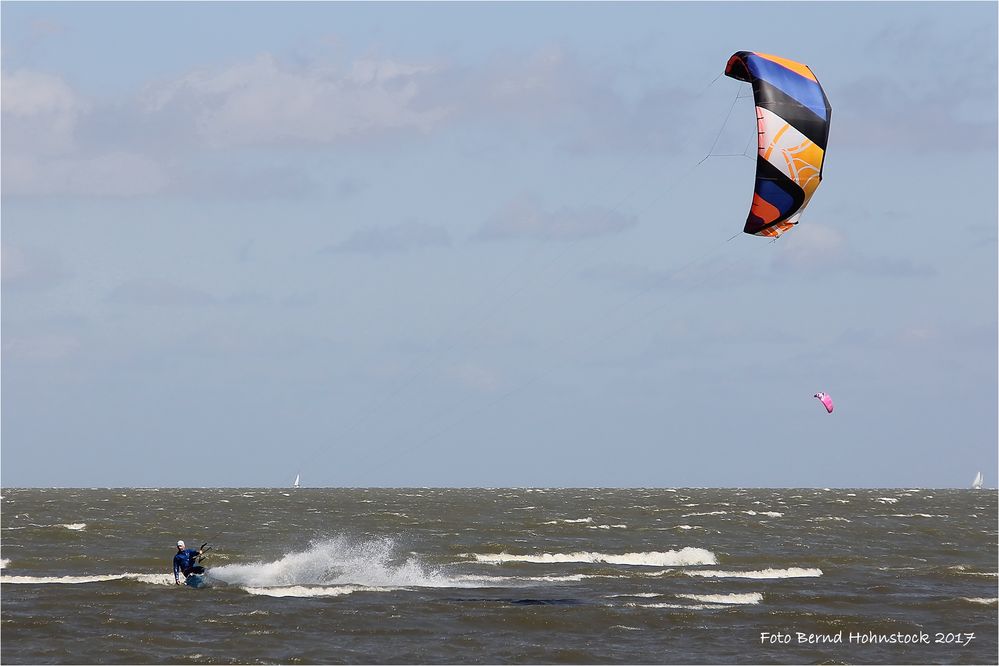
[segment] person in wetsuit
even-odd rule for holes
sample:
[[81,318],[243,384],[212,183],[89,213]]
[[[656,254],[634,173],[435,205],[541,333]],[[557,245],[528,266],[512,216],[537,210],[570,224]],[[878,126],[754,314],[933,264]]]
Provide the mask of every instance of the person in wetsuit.
[[179,576],[182,572],[185,578],[193,574],[201,574],[205,572],[205,568],[198,564],[198,559],[202,554],[202,550],[192,549],[186,549],[184,541],[180,540],[177,543],[177,552],[173,559],[173,570],[175,578],[175,584],[180,585],[181,583]]

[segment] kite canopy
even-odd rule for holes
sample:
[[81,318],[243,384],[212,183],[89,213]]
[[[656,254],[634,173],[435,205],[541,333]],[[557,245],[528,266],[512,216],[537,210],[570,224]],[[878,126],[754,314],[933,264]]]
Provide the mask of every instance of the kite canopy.
[[795,225],[821,181],[831,115],[831,107],[818,80],[806,65],[777,56],[745,51],[740,51],[731,56],[724,71],[727,76],[752,84],[757,115],[759,141],[754,198],[744,231],[749,234],[777,238]]
[[834,409],[834,405],[830,395],[820,392],[814,395],[815,398],[819,399],[826,409],[827,413],[832,413]]

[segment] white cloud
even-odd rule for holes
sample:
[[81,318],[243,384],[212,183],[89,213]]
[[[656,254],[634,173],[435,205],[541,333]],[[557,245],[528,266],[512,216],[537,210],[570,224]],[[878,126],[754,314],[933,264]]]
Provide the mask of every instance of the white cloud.
[[811,223],[807,228],[797,228],[778,241],[784,245],[773,261],[773,267],[777,270],[796,272],[824,272],[843,267],[848,261],[848,243],[843,234],[836,229]]
[[156,278],[146,278],[127,281],[114,288],[107,299],[113,303],[131,305],[161,307],[201,307],[215,304],[219,301],[215,297],[199,289]]
[[422,81],[435,70],[430,66],[407,64],[389,60],[358,60],[346,71],[338,71],[335,67],[321,64],[305,67],[294,67],[281,63],[272,54],[262,54],[251,61],[220,69],[195,71],[175,81],[149,89],[145,95],[145,110],[149,113],[189,114],[199,135],[214,146],[254,145],[291,142],[326,143],[376,132],[403,129],[427,132],[449,115],[450,110],[442,106],[421,106],[415,102],[422,91]]
[[615,210],[596,206],[580,207],[564,207],[551,211],[545,209],[541,201],[535,196],[524,196],[510,202],[484,223],[477,234],[478,239],[493,240],[527,237],[545,240],[572,240],[621,232],[634,226],[638,223],[635,217]]
[[0,256],[0,272],[2,272],[2,282],[5,289],[14,289],[34,291],[48,289],[61,283],[69,277],[60,257],[47,249],[18,247],[5,244],[2,248],[2,256]]
[[169,181],[168,176],[158,163],[140,154],[118,151],[86,156],[80,155],[44,158],[33,155],[13,155],[4,159],[3,184],[5,194],[28,195],[36,196],[62,194],[82,196],[137,196],[153,194],[162,191]]
[[[933,152],[996,151],[996,41],[994,25],[968,25],[958,40],[942,26],[924,18],[899,21],[880,31],[859,49],[868,55],[870,66],[854,71],[841,73],[838,86],[830,80],[827,90],[834,110],[830,141],[830,150],[839,145],[867,147],[876,152],[907,150]],[[912,53],[911,44],[920,44],[919,54]]]
[[779,241],[787,244],[771,263],[773,271],[801,274],[829,274],[839,272],[849,272],[863,275],[893,277],[924,277],[933,275],[936,271],[930,266],[914,262],[907,258],[866,255],[850,246],[845,236],[838,230],[817,224],[811,224],[805,229],[798,229]]
[[89,152],[82,150],[78,134],[82,119],[94,111],[93,104],[77,93],[60,77],[40,72],[20,70],[12,73],[3,72],[2,77],[3,156],[2,184],[5,195],[21,195],[34,196],[64,194],[88,196],[126,196],[150,194],[162,190],[168,179],[161,166],[149,158],[130,150],[111,147]]
[[3,116],[4,152],[29,152],[36,155],[59,155],[72,151],[75,147],[74,133],[80,116],[90,108],[89,103],[80,96],[60,77],[45,73],[26,70],[0,73],[0,110]]
[[450,245],[450,238],[446,230],[442,227],[415,222],[364,229],[356,232],[339,244],[325,249],[329,252],[348,252],[378,254],[404,251],[421,247],[441,247]]
[[[238,195],[297,197],[314,191],[316,183],[304,169],[258,165],[240,160],[240,170],[224,173],[215,167],[219,153],[251,147],[289,148],[369,141],[400,132],[426,134],[467,122],[509,129],[518,122],[561,137],[565,147],[634,146],[650,140],[650,126],[662,133],[671,109],[678,108],[674,97],[654,94],[629,107],[604,74],[599,75],[554,46],[523,54],[502,52],[485,64],[466,67],[444,62],[429,64],[369,55],[341,66],[324,61],[288,61],[268,53],[226,66],[207,66],[169,80],[149,85],[133,98],[88,100],[57,75],[25,70],[3,73],[3,186],[5,195],[143,196],[153,194]],[[595,209],[543,212],[548,227],[541,235],[551,238],[597,235],[632,222]],[[484,231],[493,237],[522,233],[501,223]],[[355,183],[341,181],[336,192],[346,196],[358,189]]]
[[[607,282],[627,290],[646,291],[665,289],[705,289],[728,288],[773,279],[773,274],[799,276],[805,278],[818,279],[828,275],[849,273],[877,277],[926,277],[936,274],[932,266],[917,263],[906,258],[867,255],[850,245],[845,235],[837,229],[814,223],[799,227],[779,239],[768,266],[757,264],[751,256],[714,258],[664,269],[622,264],[604,264],[587,269],[584,273],[587,277]],[[756,245],[762,245],[766,239],[752,238]]]
[[167,188],[170,193],[191,195],[209,198],[231,198],[243,200],[256,200],[272,198],[302,198],[314,194],[318,189],[318,184],[303,167],[291,166],[276,166],[256,167],[237,164],[225,168],[217,167],[176,169]]

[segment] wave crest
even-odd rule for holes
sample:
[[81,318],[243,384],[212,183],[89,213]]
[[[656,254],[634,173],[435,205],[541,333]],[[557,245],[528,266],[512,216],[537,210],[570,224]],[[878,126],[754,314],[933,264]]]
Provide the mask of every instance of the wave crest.
[[717,558],[712,552],[701,548],[685,547],[679,550],[673,550],[662,552],[641,552],[618,554],[609,554],[594,552],[524,554],[522,555],[505,553],[493,554],[470,554],[476,561],[491,564],[501,564],[509,562],[520,562],[550,564],[561,563],[578,563],[638,566],[667,567],[709,565],[717,564]]

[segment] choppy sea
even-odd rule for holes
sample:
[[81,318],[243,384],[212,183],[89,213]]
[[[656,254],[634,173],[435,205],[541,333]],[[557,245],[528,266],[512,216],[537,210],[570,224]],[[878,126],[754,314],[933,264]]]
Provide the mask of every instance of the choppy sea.
[[[0,657],[5,664],[188,663],[744,664],[748,663],[997,664],[997,493],[993,491],[918,489],[253,489],[6,489],[1,492]],[[194,547],[208,541],[209,588],[174,586],[171,563],[178,537]]]

